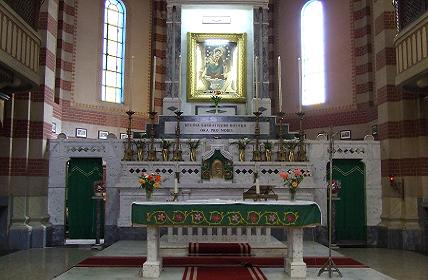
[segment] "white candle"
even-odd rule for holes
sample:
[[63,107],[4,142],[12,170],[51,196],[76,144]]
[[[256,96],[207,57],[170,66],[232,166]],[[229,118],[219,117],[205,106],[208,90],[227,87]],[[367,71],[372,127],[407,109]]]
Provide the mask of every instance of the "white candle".
[[177,194],[178,192],[178,179],[176,176],[174,179],[174,193]]
[[178,83],[178,95],[177,93],[178,101],[178,111],[181,111],[181,82],[182,68],[181,55],[179,55],[179,75],[178,80],[179,78]]
[[299,83],[299,112],[302,112],[302,62],[300,56],[298,59],[298,63]]
[[257,165],[258,164],[255,164],[256,180],[256,194],[258,195],[260,194],[260,190],[259,175],[259,169]]
[[133,80],[134,64],[134,60],[135,56],[131,56],[131,65],[130,82],[129,99],[129,109],[131,112],[133,108],[132,107],[132,94]]
[[281,74],[282,76],[281,69],[281,59],[279,55],[278,57],[278,94],[279,112],[282,112],[282,87]]
[[258,93],[259,87],[258,67],[259,59],[257,55],[255,58],[255,68],[254,66],[255,72],[255,111],[258,111],[259,107],[259,101],[258,99],[259,95],[259,91]]
[[157,58],[158,57],[154,56],[153,61],[153,69],[152,86],[152,94],[151,107],[151,111],[155,111],[155,93],[156,75],[156,70]]
[[256,181],[256,194],[259,195],[260,193],[260,186],[259,179],[257,176]]

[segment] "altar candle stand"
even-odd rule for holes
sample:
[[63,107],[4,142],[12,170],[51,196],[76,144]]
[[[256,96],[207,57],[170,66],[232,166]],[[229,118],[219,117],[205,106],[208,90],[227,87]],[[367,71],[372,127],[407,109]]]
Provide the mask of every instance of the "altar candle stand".
[[278,113],[279,119],[279,127],[278,144],[279,146],[277,154],[278,160],[279,161],[281,162],[286,161],[286,152],[284,148],[283,130],[284,120],[285,113],[281,111]]
[[260,134],[260,127],[259,120],[261,114],[263,114],[259,111],[252,113],[256,116],[255,131],[255,141],[256,141],[255,145],[255,149],[253,152],[253,161],[260,161],[261,159],[261,154],[259,142]]
[[175,133],[176,139],[175,145],[173,153],[173,160],[176,161],[182,161],[182,152],[180,148],[180,134],[181,136],[180,127],[180,123],[181,115],[184,113],[181,111],[177,111],[175,112],[176,116],[176,119],[177,121]]
[[132,116],[135,112],[131,110],[129,110],[125,113],[128,115],[128,120],[127,137],[127,144],[124,153],[123,161],[132,161],[133,157],[132,142],[131,143],[132,132],[131,127],[132,129]]
[[304,143],[304,132],[302,122],[303,124],[303,120],[305,113],[301,111],[296,113],[299,118],[299,134],[298,153],[298,161],[303,161],[301,162],[307,161],[305,144]]
[[178,201],[179,190],[178,189],[179,178],[180,172],[178,171],[175,172],[174,183],[174,187],[173,192],[170,193],[170,194],[172,197],[172,201]]
[[154,124],[155,119],[157,112],[153,111],[150,111],[149,113],[149,117],[151,121],[150,138],[150,148],[148,152],[148,156],[147,160],[150,161],[156,161],[157,159],[156,150],[154,146],[155,131]]

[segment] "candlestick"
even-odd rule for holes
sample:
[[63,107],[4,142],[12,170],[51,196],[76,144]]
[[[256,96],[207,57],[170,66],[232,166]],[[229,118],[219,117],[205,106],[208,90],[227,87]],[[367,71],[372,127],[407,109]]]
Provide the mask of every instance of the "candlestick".
[[151,99],[152,97],[151,104],[151,109],[150,111],[154,112],[155,110],[155,94],[156,76],[156,70],[157,58],[155,55],[153,58],[153,69],[152,86],[152,94]]
[[298,59],[298,64],[299,80],[299,112],[302,112],[302,62],[300,56]]
[[279,112],[282,112],[282,86],[281,75],[282,77],[281,68],[281,59],[279,55],[278,57],[278,94]]
[[178,80],[179,78],[178,83],[178,95],[177,93],[178,101],[178,111],[181,111],[181,80],[182,70],[181,53],[179,56],[179,75]]
[[258,111],[259,107],[259,99],[258,101],[259,94],[258,89],[259,91],[259,86],[258,67],[258,63],[259,59],[257,55],[255,58],[255,68],[254,66],[255,72],[255,111]]
[[131,65],[130,78],[130,82],[129,99],[129,111],[133,111],[132,104],[132,94],[133,80],[134,64],[134,60],[135,56],[131,56]]

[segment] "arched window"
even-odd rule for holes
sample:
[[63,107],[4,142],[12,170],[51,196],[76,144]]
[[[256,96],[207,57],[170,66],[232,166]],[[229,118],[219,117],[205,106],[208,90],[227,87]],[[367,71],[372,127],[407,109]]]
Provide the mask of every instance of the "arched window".
[[308,105],[319,104],[325,102],[325,80],[324,35],[323,8],[322,1],[316,0],[311,0],[304,5],[301,12],[301,45],[302,67],[302,105]]
[[126,10],[123,2],[119,0],[105,0],[104,21],[103,55],[102,88],[102,100],[108,102],[123,103],[124,99],[124,73],[125,51],[125,36],[126,14]]

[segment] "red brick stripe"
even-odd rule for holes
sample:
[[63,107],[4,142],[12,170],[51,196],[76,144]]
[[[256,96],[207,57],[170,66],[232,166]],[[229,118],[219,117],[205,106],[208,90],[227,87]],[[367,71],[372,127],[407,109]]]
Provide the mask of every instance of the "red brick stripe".
[[353,12],[353,20],[356,21],[361,19],[365,17],[370,15],[370,7],[365,7],[361,9]]
[[49,69],[55,72],[56,60],[54,53],[49,50],[45,48],[41,48],[40,51],[40,64],[41,66],[45,66]]
[[57,36],[57,21],[47,12],[40,12],[39,21],[38,25],[40,30],[46,30],[50,33],[55,37]]
[[28,171],[27,168],[27,158],[13,158],[9,164],[10,157],[0,157],[0,176],[8,176],[10,171],[10,176],[33,176],[37,177],[44,176],[48,176],[49,172],[49,164],[48,160],[42,159],[28,159]]
[[369,25],[359,28],[356,28],[353,32],[354,39],[356,39],[364,37],[371,34],[371,26]]
[[[127,128],[128,124],[128,117],[124,114],[110,114],[105,112],[101,112],[85,110],[76,108],[70,106],[70,102],[63,100],[62,103],[63,107],[62,116],[62,121],[78,122],[83,123],[100,125],[118,127]],[[140,116],[133,115],[133,128],[141,130],[145,128],[146,119]]]
[[379,140],[390,139],[397,139],[406,137],[407,138],[424,136],[428,136],[428,121],[425,119],[418,119],[416,120],[405,120],[394,122],[390,122],[379,124],[378,127]]
[[396,59],[395,52],[395,48],[385,48],[377,53],[376,56],[376,70],[380,70],[382,68],[387,65],[396,65]]
[[394,176],[428,176],[428,158],[404,158],[402,159],[387,159],[381,161],[381,176],[385,177],[393,175]]
[[378,16],[375,20],[375,35],[377,35],[382,32],[386,30],[395,30],[396,26],[394,25],[396,24],[395,19],[395,13],[392,11],[387,11],[382,14]]
[[377,90],[377,103],[378,105],[382,104],[386,102],[391,102],[404,100],[408,100],[417,99],[418,95],[415,93],[403,91],[396,88],[395,85],[387,85]]

